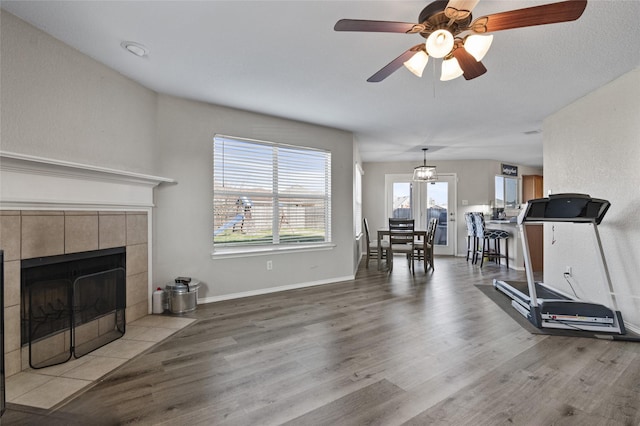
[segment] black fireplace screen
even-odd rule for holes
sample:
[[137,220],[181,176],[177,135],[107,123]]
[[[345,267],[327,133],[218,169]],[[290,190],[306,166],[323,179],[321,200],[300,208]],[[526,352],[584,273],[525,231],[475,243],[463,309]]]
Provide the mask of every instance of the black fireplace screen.
[[73,356],[78,358],[122,336],[125,331],[126,279],[126,254],[124,246],[118,248],[23,260],[21,266],[22,303],[21,307],[22,343],[29,346],[29,363],[32,368],[41,368],[65,362]]

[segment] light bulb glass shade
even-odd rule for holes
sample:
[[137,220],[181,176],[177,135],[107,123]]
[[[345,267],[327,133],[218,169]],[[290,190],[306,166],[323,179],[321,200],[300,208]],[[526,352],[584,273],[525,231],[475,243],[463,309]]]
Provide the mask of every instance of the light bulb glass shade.
[[449,31],[442,29],[439,30],[437,30],[430,34],[426,41],[425,45],[426,45],[427,54],[435,58],[440,58],[444,57],[449,53],[450,53],[454,45],[454,37]]
[[465,38],[464,43],[464,49],[470,54],[478,61],[482,60],[488,51],[492,43],[493,35],[470,35]]
[[414,169],[413,178],[414,181],[437,181],[437,175],[435,166],[431,166],[423,165],[424,166],[419,166]]
[[416,76],[421,77],[423,73],[423,71],[427,64],[429,56],[424,51],[420,50],[411,58],[405,62],[404,61],[404,66]]
[[442,63],[442,71],[440,79],[442,81],[447,81],[452,80],[462,75],[463,71],[460,66],[456,58],[452,56],[452,58],[444,60]]

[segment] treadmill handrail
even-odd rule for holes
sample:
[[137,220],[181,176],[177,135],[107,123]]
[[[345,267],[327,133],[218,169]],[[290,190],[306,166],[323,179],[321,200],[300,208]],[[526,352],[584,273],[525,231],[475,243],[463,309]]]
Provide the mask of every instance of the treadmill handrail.
[[593,218],[551,218],[529,217],[531,218],[526,218],[522,221],[526,221],[529,224],[556,222],[575,223],[593,223],[597,220]]

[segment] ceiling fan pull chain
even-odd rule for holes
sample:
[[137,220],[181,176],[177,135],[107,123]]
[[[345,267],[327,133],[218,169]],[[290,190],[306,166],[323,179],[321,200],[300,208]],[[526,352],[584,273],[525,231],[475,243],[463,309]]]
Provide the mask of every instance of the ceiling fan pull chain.
[[433,97],[435,100],[436,96],[436,82],[437,78],[436,77],[437,73],[435,63],[435,61],[432,61],[433,76],[432,83],[432,87]]

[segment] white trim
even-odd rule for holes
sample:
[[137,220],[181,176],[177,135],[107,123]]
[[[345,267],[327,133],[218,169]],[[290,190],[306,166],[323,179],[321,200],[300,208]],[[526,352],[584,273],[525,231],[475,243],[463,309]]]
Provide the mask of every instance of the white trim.
[[220,248],[211,253],[211,259],[225,259],[243,257],[248,257],[279,254],[280,253],[303,252],[315,251],[332,250],[337,246],[335,243],[321,243],[323,244],[305,245],[284,245],[262,246],[251,247],[249,246],[243,246]]
[[77,201],[41,201],[37,200],[25,201],[6,201],[0,198],[0,210],[62,210],[85,211],[147,211],[151,207],[155,207],[155,205],[149,205],[145,203],[111,204],[107,203],[93,204],[89,204]]
[[210,303],[241,298],[267,294],[284,291],[304,288],[346,281],[350,281],[355,279],[355,275],[349,275],[351,276],[338,277],[322,280],[310,282],[289,285],[249,291],[202,298],[198,299],[197,304],[203,304]]
[[85,209],[142,208],[153,207],[153,188],[162,183],[176,183],[176,180],[166,178],[124,171],[9,152],[0,151],[0,202],[3,209],[50,209],[59,210],[68,206],[72,209]]
[[636,334],[639,334],[640,336],[640,328],[633,325],[631,325],[625,322],[625,324],[624,325],[627,330],[631,331]]
[[81,177],[86,179],[92,177],[99,180],[110,181],[127,181],[131,183],[147,184],[155,186],[161,183],[177,183],[173,179],[114,169],[48,158],[17,153],[0,150],[0,156],[2,159],[0,166],[3,170],[40,174],[52,176]]

